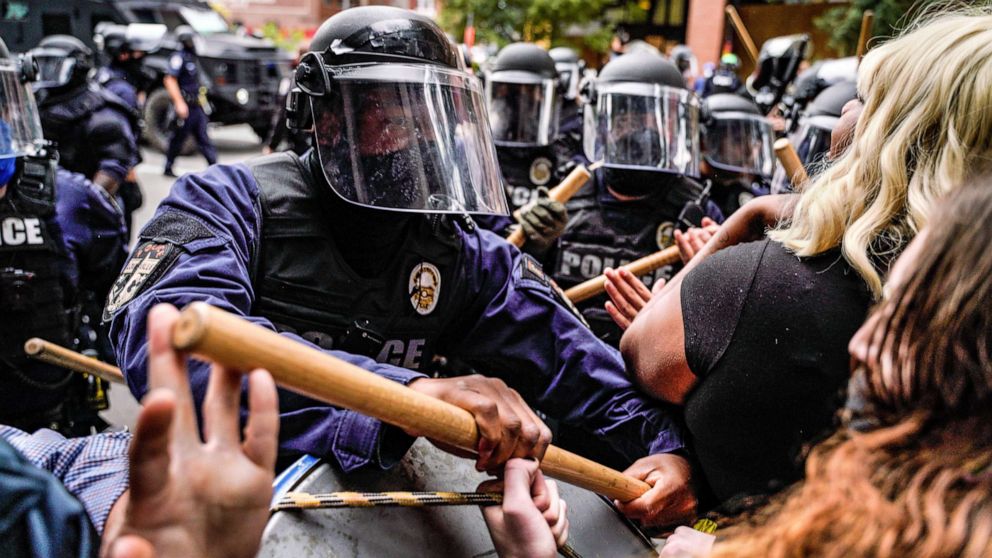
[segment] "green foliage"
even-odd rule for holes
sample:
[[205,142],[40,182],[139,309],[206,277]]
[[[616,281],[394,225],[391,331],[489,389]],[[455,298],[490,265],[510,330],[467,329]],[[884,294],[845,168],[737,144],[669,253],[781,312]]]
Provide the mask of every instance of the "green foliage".
[[303,30],[299,29],[290,30],[281,28],[277,23],[271,21],[264,24],[260,31],[264,37],[274,42],[276,46],[285,51],[295,54],[297,49],[305,40],[305,34]]
[[875,13],[871,36],[877,39],[892,36],[911,21],[914,14],[942,0],[852,0],[849,5],[832,9],[816,20],[815,24],[820,29],[830,34],[829,46],[834,49],[842,56],[853,55],[856,51],[860,30],[862,15],[865,10],[872,9]]
[[470,13],[474,19],[477,43],[494,43],[501,47],[508,43],[523,40],[535,42],[544,42],[552,46],[565,43],[566,31],[574,25],[589,26],[581,38],[585,46],[600,51],[607,50],[614,26],[603,15],[610,7],[616,5],[616,0],[446,0],[440,19],[442,26],[460,42]]

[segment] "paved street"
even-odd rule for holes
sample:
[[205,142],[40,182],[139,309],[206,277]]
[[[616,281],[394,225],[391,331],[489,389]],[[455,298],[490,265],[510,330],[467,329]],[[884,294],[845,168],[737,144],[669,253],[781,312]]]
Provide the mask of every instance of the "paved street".
[[[138,179],[145,197],[144,206],[136,212],[134,232],[131,242],[133,246],[138,230],[150,219],[159,203],[167,194],[175,179],[162,176],[164,165],[164,154],[145,146],[142,150],[144,161],[137,168]],[[210,134],[218,149],[219,163],[237,162],[261,153],[260,142],[248,125],[211,128]],[[134,426],[138,405],[124,386],[116,386],[111,391],[111,408],[102,415],[112,424]],[[173,168],[177,175],[206,169],[206,161],[198,153],[193,156],[179,158]]]

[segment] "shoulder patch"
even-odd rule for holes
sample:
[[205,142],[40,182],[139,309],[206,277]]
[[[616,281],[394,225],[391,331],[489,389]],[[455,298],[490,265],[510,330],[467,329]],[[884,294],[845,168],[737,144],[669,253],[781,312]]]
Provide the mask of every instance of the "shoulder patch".
[[177,245],[170,243],[150,240],[142,243],[133,253],[119,276],[111,288],[103,314],[103,321],[108,321],[121,309],[165,273],[176,260],[181,251]]
[[170,68],[174,71],[178,71],[182,67],[183,63],[183,57],[178,52],[170,57],[169,64]]
[[408,290],[412,306],[419,315],[425,316],[431,314],[438,304],[441,286],[441,275],[439,269],[433,264],[426,262],[421,262],[412,269],[409,279]]

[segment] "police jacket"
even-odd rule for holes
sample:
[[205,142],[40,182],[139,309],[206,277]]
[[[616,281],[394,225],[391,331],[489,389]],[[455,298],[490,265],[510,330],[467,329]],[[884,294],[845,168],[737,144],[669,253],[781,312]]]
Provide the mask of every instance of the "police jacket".
[[[608,267],[617,268],[672,245],[679,215],[686,204],[698,199],[702,191],[695,183],[679,182],[677,187],[663,189],[645,199],[633,201],[620,201],[607,190],[602,171],[596,171],[592,178],[567,205],[569,221],[554,250],[548,254],[546,260],[554,279],[563,290],[601,275]],[[598,337],[617,347],[621,332],[603,307],[608,297],[604,294],[580,303],[578,307]],[[673,270],[672,266],[666,266],[641,278],[649,289],[656,279],[671,277]]]
[[[650,453],[672,451],[682,446],[680,433],[664,410],[637,390],[626,375],[619,352],[599,342],[565,306],[538,264],[495,235],[454,219],[424,217],[412,226],[400,254],[380,277],[360,278],[342,259],[336,245],[349,240],[331,235],[324,196],[333,195],[325,183],[314,180],[301,159],[283,152],[242,164],[212,166],[204,172],[181,177],[140,234],[140,241],[111,292],[106,310],[118,359],[133,393],[139,397],[148,390],[145,315],[154,304],[165,302],[181,307],[200,299],[402,384],[423,376],[432,354],[447,355],[505,380],[538,409],[612,440],[617,451],[631,460]],[[284,392],[280,393],[280,450],[283,456],[304,453],[335,458],[345,472],[370,463],[386,468],[400,458],[411,442],[397,430],[387,430],[375,419]],[[208,366],[193,362],[189,373],[195,397],[201,402],[207,386]]]
[[129,170],[139,161],[139,153],[134,132],[138,127],[137,114],[121,99],[107,90],[95,84],[90,84],[53,96],[47,96],[38,104],[45,138],[57,142],[61,166],[68,170],[79,173],[90,179],[100,170],[122,183]]

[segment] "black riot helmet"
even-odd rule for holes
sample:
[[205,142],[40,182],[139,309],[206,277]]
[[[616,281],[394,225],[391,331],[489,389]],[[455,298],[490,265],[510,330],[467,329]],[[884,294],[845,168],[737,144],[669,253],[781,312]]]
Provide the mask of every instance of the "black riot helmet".
[[554,62],[558,74],[559,86],[559,90],[562,94],[563,98],[569,101],[577,100],[579,93],[579,87],[585,67],[585,63],[574,50],[568,47],[556,47],[547,52]]
[[773,146],[774,133],[770,122],[762,114],[758,106],[751,100],[735,94],[718,93],[711,95],[704,100],[702,110],[703,119],[702,150],[704,158],[708,165],[714,169],[728,173],[771,179],[774,165]]
[[97,25],[93,39],[98,49],[102,51],[110,63],[114,63],[121,55],[130,53],[132,48],[127,36],[127,26],[103,22]]
[[825,89],[839,83],[856,81],[858,64],[857,57],[851,57],[818,61],[798,76],[795,81],[793,96],[796,102],[803,106],[816,97]]
[[51,92],[68,90],[85,84],[94,65],[93,51],[76,37],[65,35],[53,35],[44,38],[35,49],[29,51],[32,57],[38,65],[38,78],[33,85],[35,91],[46,90]]
[[316,32],[294,75],[294,86],[287,101],[290,124],[304,128],[301,109],[306,104],[311,114],[315,148],[323,175],[334,192],[347,201],[372,208],[429,213],[462,212],[509,213],[485,107],[481,82],[465,70],[462,56],[433,20],[410,11],[386,6],[368,6],[344,10],[325,21]]
[[[830,150],[832,132],[838,123],[844,106],[849,102],[857,98],[856,82],[852,81],[841,81],[823,90],[807,106],[800,118],[796,130],[789,135],[789,139],[796,151],[807,173],[811,176],[817,173],[826,161]],[[772,185],[772,193],[792,192],[792,186],[784,170],[779,166],[776,170]]]
[[554,61],[542,47],[528,43],[515,43],[502,48],[487,71],[486,87],[486,98],[493,139],[498,146],[517,147],[545,146],[552,143],[557,135],[559,106],[557,72]]
[[748,77],[746,83],[748,90],[765,114],[778,103],[790,82],[796,77],[800,64],[806,57],[810,39],[805,33],[768,39],[762,46],[756,65],[755,73]]
[[699,103],[695,95],[686,89],[682,75],[673,63],[660,56],[646,52],[635,52],[615,59],[605,66],[595,81],[590,81],[582,93],[586,99],[584,136],[586,155],[590,160],[603,162],[607,181],[611,188],[624,195],[641,196],[670,184],[664,177],[682,176],[699,177]]

